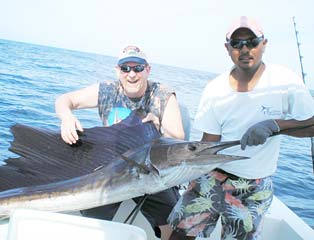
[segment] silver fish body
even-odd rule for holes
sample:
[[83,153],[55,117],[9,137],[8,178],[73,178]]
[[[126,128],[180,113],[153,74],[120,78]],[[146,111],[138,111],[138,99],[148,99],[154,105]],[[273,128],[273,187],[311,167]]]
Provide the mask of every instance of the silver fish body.
[[82,176],[62,181],[47,184],[17,188],[0,192],[0,216],[4,217],[10,215],[13,210],[20,208],[34,209],[54,212],[73,211],[95,207],[121,201],[146,194],[152,194],[189,181],[195,179],[219,166],[222,163],[244,159],[244,157],[216,154],[221,150],[238,144],[238,142],[227,142],[223,143],[203,142],[196,141],[192,142],[180,141],[171,139],[159,138],[138,148],[128,150],[119,157],[106,166],[100,166],[92,173]]

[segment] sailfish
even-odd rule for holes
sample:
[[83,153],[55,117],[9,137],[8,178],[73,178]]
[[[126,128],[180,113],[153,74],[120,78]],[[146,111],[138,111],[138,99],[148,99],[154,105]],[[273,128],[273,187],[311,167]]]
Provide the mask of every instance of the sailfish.
[[4,160],[4,164],[0,168],[0,217],[6,218],[16,209],[23,208],[57,212],[73,211],[95,207],[121,201],[146,194],[153,194],[195,179],[219,166],[223,163],[245,159],[245,157],[220,154],[218,152],[226,148],[237,145],[240,141],[226,142],[210,142],[177,140],[162,137],[152,123],[143,123],[141,114],[137,111],[133,111],[126,119],[110,127],[97,127],[86,129],[80,135],[79,141],[73,145],[68,145],[62,140],[59,132],[17,124],[11,127],[14,138],[9,150],[19,156]]

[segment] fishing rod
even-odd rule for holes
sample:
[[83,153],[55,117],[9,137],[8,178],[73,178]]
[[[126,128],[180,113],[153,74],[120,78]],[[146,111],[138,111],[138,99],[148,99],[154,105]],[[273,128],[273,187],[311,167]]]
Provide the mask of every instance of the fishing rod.
[[[300,49],[300,45],[301,45],[298,38],[298,32],[296,26],[295,18],[293,15],[293,20],[294,28],[296,39],[298,52],[300,64],[302,76],[302,78],[305,85],[305,79],[306,74],[303,69],[303,64],[302,60],[303,56],[301,54]],[[314,173],[314,139],[312,136],[311,139],[311,153],[312,161],[313,175]]]
[[300,64],[302,76],[303,81],[305,84],[305,78],[306,74],[303,69],[303,61],[302,63],[303,56],[301,54],[300,47],[301,43],[299,41],[298,36],[298,32],[296,28],[295,16],[294,18],[293,16],[293,21],[295,34],[297,45],[298,53]]

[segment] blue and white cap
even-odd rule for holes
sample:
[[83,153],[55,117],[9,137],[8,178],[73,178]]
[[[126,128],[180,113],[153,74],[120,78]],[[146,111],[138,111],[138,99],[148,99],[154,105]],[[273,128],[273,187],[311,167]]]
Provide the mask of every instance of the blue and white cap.
[[123,49],[118,58],[118,65],[121,65],[127,62],[135,62],[141,64],[148,64],[146,58],[147,58],[145,54],[138,46],[133,45],[129,45]]

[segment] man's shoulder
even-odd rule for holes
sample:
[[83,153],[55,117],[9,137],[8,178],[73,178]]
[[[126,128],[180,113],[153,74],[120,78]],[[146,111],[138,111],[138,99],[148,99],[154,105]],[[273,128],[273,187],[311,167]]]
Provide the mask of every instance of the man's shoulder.
[[103,81],[99,83],[99,89],[98,91],[99,97],[104,98],[106,98],[114,96],[115,93],[117,93],[117,90],[119,86],[119,82],[117,81],[112,81],[108,80],[110,81]]
[[285,84],[302,83],[302,81],[301,76],[300,76],[295,72],[287,67],[283,65],[277,64],[272,64],[274,63],[270,64],[266,64],[266,71],[273,80],[279,83]]
[[228,79],[229,76],[231,71],[229,70],[230,71],[226,71],[220,74],[219,74],[211,80],[209,81],[212,82],[218,82],[222,80],[223,79]]
[[279,73],[286,74],[286,73],[291,74],[291,73],[296,74],[293,71],[286,66],[278,64],[272,63],[266,63],[265,65],[267,70],[275,73]]
[[111,80],[105,80],[107,81],[103,81],[99,83],[99,87],[100,89],[104,89],[111,88],[109,89],[116,88],[119,86],[119,81]]
[[152,90],[158,89],[159,91],[166,92],[174,92],[174,90],[167,85],[163,83],[153,81],[149,81],[149,86],[150,86]]
[[106,80],[99,83],[101,85],[118,85],[119,83],[119,81],[117,80]]
[[216,76],[216,77],[208,81],[207,85],[206,85],[205,89],[212,91],[214,91],[214,92],[218,89],[222,90],[225,86],[228,89],[229,80],[228,82],[230,72],[228,71],[226,72],[225,72]]

